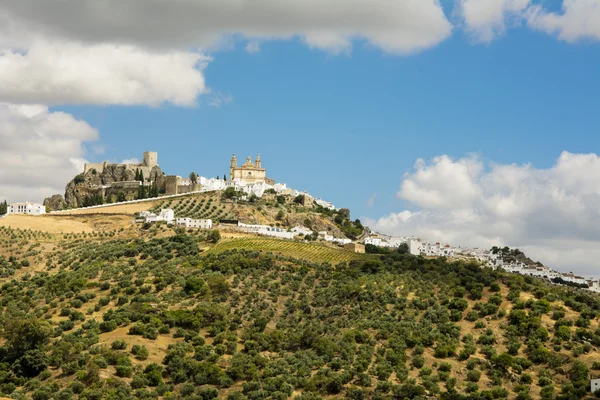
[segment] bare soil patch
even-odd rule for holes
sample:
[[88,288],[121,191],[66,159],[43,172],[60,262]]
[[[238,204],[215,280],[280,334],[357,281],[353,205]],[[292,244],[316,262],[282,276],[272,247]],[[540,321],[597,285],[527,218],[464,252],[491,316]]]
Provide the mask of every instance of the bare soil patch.
[[74,233],[91,232],[94,230],[92,226],[84,222],[65,218],[47,215],[42,216],[14,215],[10,215],[0,220],[0,226],[6,226],[15,229],[28,229],[51,233]]

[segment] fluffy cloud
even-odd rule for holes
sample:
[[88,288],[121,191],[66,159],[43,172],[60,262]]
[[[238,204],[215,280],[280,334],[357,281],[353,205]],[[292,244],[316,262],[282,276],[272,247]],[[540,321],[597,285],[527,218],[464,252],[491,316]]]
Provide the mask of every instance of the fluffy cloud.
[[528,17],[528,24],[532,27],[553,34],[557,34],[560,39],[570,42],[585,39],[600,40],[600,2],[597,0],[564,0],[562,4],[562,14],[545,11],[542,6],[536,5],[529,10]]
[[561,13],[551,12],[545,9],[541,0],[458,0],[458,12],[464,22],[465,28],[476,41],[488,42],[505,32],[506,28],[526,22],[529,27],[551,34],[555,34],[561,39],[569,42],[573,42],[584,39],[600,40],[600,2],[596,0],[562,0],[561,5]]
[[403,235],[415,234],[430,240],[449,242],[455,245],[490,247],[494,245],[507,245],[521,248],[532,257],[562,269],[597,274],[595,270],[599,253],[600,232],[597,228],[600,224],[600,157],[595,154],[575,154],[563,152],[553,166],[547,169],[537,169],[530,165],[510,165],[496,164],[486,165],[478,158],[473,156],[457,160],[444,156],[437,157],[428,163],[420,160],[415,164],[415,171],[404,176],[397,197],[413,204],[417,210],[391,214],[371,223],[374,229],[389,233]]
[[64,191],[65,184],[83,169],[84,157],[83,142],[97,140],[97,131],[85,122],[76,120],[72,115],[61,112],[50,112],[47,107],[39,105],[15,105],[0,103],[0,197],[9,201],[41,201],[47,196]]
[[73,38],[91,43],[129,43],[148,47],[179,48],[215,46],[225,36],[240,35],[252,39],[283,39],[298,36],[314,47],[337,50],[341,47],[349,47],[351,39],[360,38],[385,51],[396,53],[409,53],[434,46],[449,36],[451,32],[451,24],[447,19],[438,0],[303,0],[135,0],[125,1],[115,0],[95,1],[65,0],[58,2],[49,2],[45,0],[5,0],[2,5],[5,15],[24,26],[34,26],[43,36]]
[[197,96],[206,90],[203,76],[198,67],[202,67],[207,60],[205,56],[191,52],[176,52],[154,53],[127,45],[120,46],[107,44],[85,46],[74,43],[54,43],[37,41],[25,52],[7,50],[0,53],[0,99],[7,102],[18,103],[69,104],[113,104],[126,105],[141,104],[157,106],[166,101],[176,105],[194,105]]
[[488,42],[494,39],[495,37],[504,33],[507,24],[519,23],[522,19],[522,14],[529,4],[529,0],[460,0],[458,4],[460,14],[464,21],[466,29],[477,41]]

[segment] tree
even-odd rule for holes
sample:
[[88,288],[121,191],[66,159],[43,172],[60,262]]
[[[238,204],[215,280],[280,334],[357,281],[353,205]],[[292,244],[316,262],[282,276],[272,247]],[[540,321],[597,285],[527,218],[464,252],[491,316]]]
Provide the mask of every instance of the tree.
[[213,243],[217,243],[221,238],[220,232],[217,230],[210,230],[212,231],[208,232],[207,239],[207,241]]
[[195,172],[191,172],[189,176],[190,182],[191,180],[192,185],[196,185],[198,182],[198,176]]
[[24,318],[11,318],[6,320],[4,324],[4,331],[2,335],[6,341],[6,347],[9,352],[19,356],[30,350],[36,350],[42,348],[48,343],[53,332],[52,326],[45,321],[31,317]]
[[123,202],[127,201],[125,193],[123,191],[119,191],[117,195],[117,202]]
[[8,211],[7,203],[6,200],[5,201],[0,203],[0,215],[3,215],[7,213]]
[[227,180],[227,176],[225,173],[223,176],[223,180],[226,181]]
[[275,218],[278,221],[282,221],[285,216],[285,214],[283,210],[279,210],[279,212],[277,214]]
[[77,174],[79,175],[75,176],[74,181],[75,185],[85,182],[85,178],[84,174]]

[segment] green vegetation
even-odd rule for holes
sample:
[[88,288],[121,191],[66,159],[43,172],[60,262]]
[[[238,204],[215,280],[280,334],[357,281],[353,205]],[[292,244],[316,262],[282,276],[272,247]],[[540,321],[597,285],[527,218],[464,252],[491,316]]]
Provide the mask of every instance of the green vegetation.
[[[262,238],[219,239],[211,231],[186,234],[181,230],[152,229],[133,239],[114,233],[54,235],[0,227],[0,300],[1,304],[0,395],[14,398],[53,399],[285,399],[289,398],[408,399],[575,399],[589,396],[589,380],[599,374],[598,348],[600,344],[600,297],[576,288],[553,286],[534,278],[484,269],[475,264],[417,257],[393,251],[362,255],[320,245]],[[192,199],[183,209],[195,210]]]
[[338,263],[367,258],[367,256],[340,249],[318,244],[307,243],[258,237],[247,237],[249,238],[232,239],[224,240],[210,250],[209,253],[221,253],[234,250],[251,250],[276,253],[290,257],[303,259],[316,262],[324,262],[334,265]]
[[2,215],[7,214],[8,210],[8,206],[6,200],[2,202],[0,202],[0,215]]

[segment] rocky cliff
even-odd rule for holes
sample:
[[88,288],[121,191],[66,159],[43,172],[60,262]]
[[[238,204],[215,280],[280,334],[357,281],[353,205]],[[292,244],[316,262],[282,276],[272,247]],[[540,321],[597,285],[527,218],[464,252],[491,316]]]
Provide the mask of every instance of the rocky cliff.
[[[85,198],[92,196],[99,195],[105,198],[111,196],[115,197],[119,189],[111,186],[117,182],[135,181],[136,175],[135,169],[128,168],[124,165],[107,165],[102,173],[92,169],[86,173],[79,174],[66,185],[64,199],[59,195],[55,195],[45,200],[44,203],[52,204],[52,209],[71,208],[81,207]],[[160,191],[164,189],[166,182],[166,177],[158,165],[152,169],[149,178],[155,181]],[[138,191],[129,189],[125,191],[126,196],[129,200]],[[54,204],[58,207],[62,208],[54,208]]]
[[51,211],[55,211],[67,209],[67,205],[64,199],[63,195],[57,194],[54,195],[50,197],[49,197],[44,200],[43,204],[46,208],[47,212]]

